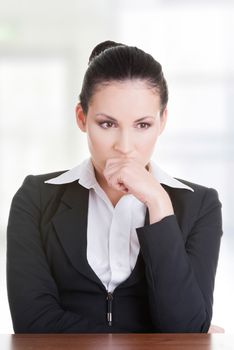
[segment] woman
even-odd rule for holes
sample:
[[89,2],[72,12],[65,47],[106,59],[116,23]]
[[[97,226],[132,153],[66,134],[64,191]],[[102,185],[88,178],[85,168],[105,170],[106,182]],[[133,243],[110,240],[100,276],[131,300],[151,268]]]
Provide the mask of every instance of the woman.
[[84,79],[79,102],[76,109],[77,124],[82,131],[86,132],[91,157],[70,171],[36,176],[28,176],[14,197],[11,208],[8,227],[7,276],[9,301],[15,332],[51,333],[62,332],[208,332],[212,316],[213,289],[222,232],[221,223],[221,205],[215,190],[169,176],[156,165],[151,159],[155,144],[166,124],[168,93],[167,86],[160,64],[151,56],[140,49],[108,41],[100,44],[93,50]]

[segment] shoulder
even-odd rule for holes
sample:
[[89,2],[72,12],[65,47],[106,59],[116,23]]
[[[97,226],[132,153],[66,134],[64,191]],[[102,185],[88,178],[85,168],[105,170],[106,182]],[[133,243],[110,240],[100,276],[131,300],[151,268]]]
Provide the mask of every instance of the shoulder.
[[210,198],[218,198],[218,193],[216,189],[192,182],[183,179],[177,178],[176,177],[177,180],[193,189],[193,191],[187,190],[188,189],[173,188],[166,186],[164,187],[167,187],[167,191],[172,195],[179,198],[184,198],[188,200],[195,201],[199,201],[203,199],[205,198],[203,197]]
[[53,201],[58,202],[67,188],[75,185],[79,185],[75,187],[81,187],[77,180],[72,183],[64,184],[60,185],[48,184],[44,182],[59,175],[67,171],[65,170],[63,171],[59,171],[48,173],[36,175],[30,175],[26,176],[22,184],[18,190],[15,194],[12,201],[13,205],[15,203],[22,205],[31,204],[33,207],[42,208],[47,206],[49,202]]
[[17,192],[16,195],[18,192],[37,191],[45,191],[45,193],[48,189],[48,193],[50,190],[54,191],[58,191],[63,186],[59,185],[61,186],[52,185],[50,186],[45,183],[45,181],[57,176],[58,176],[67,170],[63,170],[65,171],[59,171],[48,173],[36,175],[27,175],[24,180],[21,186]]
[[163,186],[170,196],[176,215],[181,219],[186,217],[188,221],[192,222],[212,212],[216,212],[216,215],[220,215],[221,204],[217,190],[213,188],[204,186],[199,184],[195,183],[182,179],[176,178],[181,182],[191,187],[194,191],[186,190],[188,189],[172,188],[167,186]]
[[33,181],[39,183],[44,183],[45,181],[60,175],[68,170],[61,170],[59,171],[58,171],[47,173],[35,175],[30,175],[26,176],[25,180],[23,181]]

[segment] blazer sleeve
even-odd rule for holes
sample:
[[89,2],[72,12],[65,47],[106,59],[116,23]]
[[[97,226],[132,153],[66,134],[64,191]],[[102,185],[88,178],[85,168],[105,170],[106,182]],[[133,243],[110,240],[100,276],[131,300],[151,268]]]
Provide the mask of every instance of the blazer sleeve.
[[[217,193],[214,189],[206,189],[203,197],[201,201],[201,206],[185,241],[184,241],[182,232],[175,215],[168,216],[156,223],[143,227],[137,229],[137,232],[145,265],[149,299],[152,319],[156,331],[163,332],[207,332],[209,328],[212,316],[213,293],[215,276],[222,233],[221,206]],[[190,221],[193,220],[191,215]]]
[[60,304],[59,292],[52,276],[42,244],[40,233],[40,222],[41,218],[40,195],[39,186],[36,182],[34,176],[28,176],[25,180],[22,186],[15,195],[12,201],[7,230],[7,280],[8,296],[14,330],[17,333],[57,333],[64,332],[68,333],[77,332],[86,332],[90,327],[88,320],[82,315],[70,312],[63,309]]

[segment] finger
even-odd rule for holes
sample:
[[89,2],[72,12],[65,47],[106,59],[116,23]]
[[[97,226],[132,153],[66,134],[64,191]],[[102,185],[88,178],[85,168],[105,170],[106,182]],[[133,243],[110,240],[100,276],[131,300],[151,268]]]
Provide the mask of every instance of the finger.
[[105,174],[106,179],[109,186],[117,190],[120,190],[126,192],[124,193],[128,192],[128,187],[126,183],[126,173],[123,177],[123,175],[121,175],[121,170],[117,169],[117,171],[113,171]]
[[118,173],[120,175],[128,169],[131,165],[126,162],[120,161],[114,161],[113,163],[109,162],[105,167],[103,171],[103,175],[104,175],[106,179],[108,179],[116,173]]
[[119,158],[115,157],[117,158],[111,158],[107,160],[105,166],[106,168],[110,168],[114,166],[119,164],[120,165],[128,165],[128,164],[130,165],[136,163],[136,160],[134,158],[124,157],[117,157]]

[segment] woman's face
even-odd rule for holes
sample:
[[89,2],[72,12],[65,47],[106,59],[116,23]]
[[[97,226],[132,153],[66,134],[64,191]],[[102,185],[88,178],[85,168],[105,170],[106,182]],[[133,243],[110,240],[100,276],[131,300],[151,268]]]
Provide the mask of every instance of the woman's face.
[[90,102],[87,115],[84,114],[80,104],[76,108],[77,122],[82,131],[87,132],[88,144],[90,152],[95,169],[100,175],[102,174],[107,160],[111,158],[127,157],[134,158],[145,166],[147,165],[154,150],[154,146],[166,123],[167,110],[160,116],[160,99],[158,94],[147,86],[146,82],[139,80],[131,80],[122,82],[113,82],[108,85],[100,87],[94,94]]

